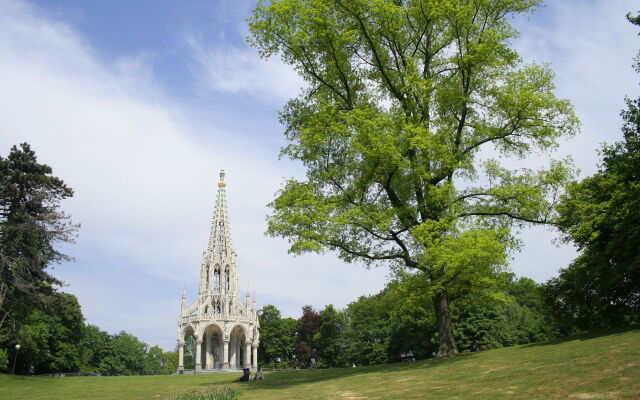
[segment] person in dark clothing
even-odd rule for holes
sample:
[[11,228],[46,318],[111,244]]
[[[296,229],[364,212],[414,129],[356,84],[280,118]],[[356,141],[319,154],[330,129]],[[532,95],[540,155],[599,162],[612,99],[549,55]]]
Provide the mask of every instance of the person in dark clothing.
[[315,368],[315,366],[317,359],[317,354],[316,349],[312,349],[311,353],[310,354],[310,362],[309,369]]
[[244,368],[243,371],[243,375],[242,375],[234,380],[234,382],[238,382],[249,381],[250,376],[250,372],[249,368]]

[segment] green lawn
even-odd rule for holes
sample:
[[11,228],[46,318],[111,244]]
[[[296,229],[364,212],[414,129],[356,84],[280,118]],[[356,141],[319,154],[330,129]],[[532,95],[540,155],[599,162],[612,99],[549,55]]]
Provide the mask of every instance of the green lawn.
[[[231,384],[241,391],[241,399],[453,399],[458,398],[499,399],[542,399],[573,398],[577,399],[640,398],[640,330],[635,329],[600,335],[580,336],[558,341],[464,354],[451,359],[355,368],[267,373],[263,381]],[[119,377],[35,378],[0,375],[0,399],[165,399],[173,395],[192,390],[203,390],[209,387],[230,385],[229,381],[238,374],[210,374],[206,375]]]

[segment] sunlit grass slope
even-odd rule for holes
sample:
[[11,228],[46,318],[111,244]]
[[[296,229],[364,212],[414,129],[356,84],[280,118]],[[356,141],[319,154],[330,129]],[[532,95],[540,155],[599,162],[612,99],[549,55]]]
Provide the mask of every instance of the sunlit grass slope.
[[230,380],[238,374],[222,374],[171,376],[51,378],[31,378],[0,375],[0,399],[164,399],[184,391],[201,390],[215,386],[232,385],[240,390],[242,399],[494,399],[548,399],[565,398],[588,399],[623,398],[640,399],[640,330],[635,329],[600,335],[580,336],[562,340],[461,355],[452,359],[356,368],[266,373],[264,381],[229,384]]

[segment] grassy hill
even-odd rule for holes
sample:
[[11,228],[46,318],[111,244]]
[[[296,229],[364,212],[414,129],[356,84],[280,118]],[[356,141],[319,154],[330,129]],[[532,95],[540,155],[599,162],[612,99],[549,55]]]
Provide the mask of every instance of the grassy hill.
[[166,399],[173,395],[192,390],[204,390],[210,387],[231,385],[240,390],[242,399],[469,399],[551,399],[564,398],[587,399],[640,399],[640,330],[636,329],[597,335],[584,335],[556,341],[464,354],[452,359],[423,361],[380,366],[306,371],[295,371],[266,373],[264,381],[229,384],[237,374],[223,374],[168,376],[51,378],[35,378],[0,375],[0,399]]

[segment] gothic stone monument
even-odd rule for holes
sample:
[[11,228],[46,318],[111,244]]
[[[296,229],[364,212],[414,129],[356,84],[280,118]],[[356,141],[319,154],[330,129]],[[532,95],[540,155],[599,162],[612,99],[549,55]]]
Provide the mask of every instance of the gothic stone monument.
[[239,275],[235,252],[231,244],[224,178],[224,171],[221,171],[218,192],[209,241],[201,266],[198,298],[191,304],[187,306],[185,293],[182,297],[181,313],[178,322],[178,342],[179,350],[178,371],[184,370],[184,353],[185,339],[189,336],[193,336],[196,344],[195,355],[195,372],[217,369],[239,369],[247,367],[254,369],[257,365],[257,351],[259,343],[258,322],[255,299],[251,300],[247,294],[244,302],[240,302],[238,289]]

